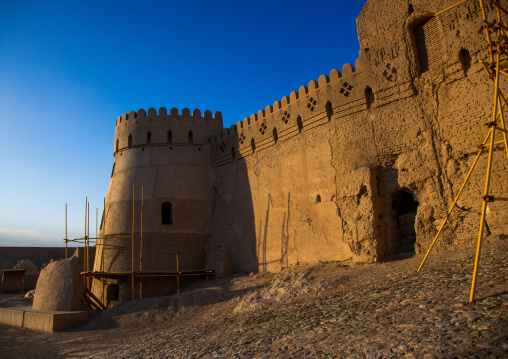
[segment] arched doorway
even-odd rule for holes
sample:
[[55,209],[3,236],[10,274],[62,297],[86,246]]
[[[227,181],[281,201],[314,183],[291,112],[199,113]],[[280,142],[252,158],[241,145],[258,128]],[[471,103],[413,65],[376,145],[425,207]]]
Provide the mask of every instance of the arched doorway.
[[415,244],[416,240],[415,221],[418,207],[418,203],[411,192],[402,190],[396,190],[392,196],[392,202],[391,204],[395,229],[393,237],[390,244],[390,250],[391,254],[410,253],[415,253]]

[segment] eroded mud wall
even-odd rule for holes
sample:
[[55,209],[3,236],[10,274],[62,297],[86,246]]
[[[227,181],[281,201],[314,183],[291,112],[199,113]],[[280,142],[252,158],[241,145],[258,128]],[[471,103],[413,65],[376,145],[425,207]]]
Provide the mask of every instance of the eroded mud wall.
[[[334,70],[294,92],[212,138],[211,147],[215,178],[215,199],[210,242],[214,266],[220,271],[278,270],[292,264],[353,258],[360,261],[378,260],[402,252],[421,252],[426,250],[448,210],[487,131],[483,124],[490,121],[492,97],[491,85],[479,61],[486,58],[480,9],[475,2],[468,2],[438,16],[431,15],[451,5],[454,1],[405,1],[371,0],[365,6],[357,21],[361,51],[354,67],[346,63],[340,71]],[[486,163],[485,155],[480,160],[442,238],[438,243],[437,250],[473,244],[476,240]],[[487,234],[506,234],[508,229],[501,219],[506,215],[506,207],[501,202],[490,205],[487,217]],[[496,149],[492,192],[502,194],[507,182],[506,167],[502,149]]]

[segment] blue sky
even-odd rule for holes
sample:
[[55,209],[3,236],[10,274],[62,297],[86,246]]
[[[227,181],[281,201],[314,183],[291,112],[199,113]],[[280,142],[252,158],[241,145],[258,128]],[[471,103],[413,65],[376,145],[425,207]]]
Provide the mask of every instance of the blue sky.
[[222,111],[225,128],[262,109],[335,68],[340,70],[345,62],[354,64],[359,50],[355,21],[365,2],[319,1],[93,1],[16,1],[0,0],[0,169],[0,246],[60,246],[65,235],[65,204],[68,203],[68,237],[73,238],[84,236],[85,196],[89,198],[91,210],[91,234],[95,236],[95,207],[100,215],[112,168],[115,119],[123,113],[144,108],[170,107]]

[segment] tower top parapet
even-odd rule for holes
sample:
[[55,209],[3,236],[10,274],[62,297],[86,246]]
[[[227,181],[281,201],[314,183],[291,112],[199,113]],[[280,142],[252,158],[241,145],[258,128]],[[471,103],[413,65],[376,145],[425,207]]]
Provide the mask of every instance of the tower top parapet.
[[158,114],[155,108],[149,108],[147,113],[144,109],[140,109],[137,111],[131,111],[127,114],[126,112],[120,116],[118,116],[116,124],[122,123],[123,121],[127,121],[130,119],[140,119],[144,118],[157,119],[164,119],[170,117],[175,117],[189,119],[193,119],[218,120],[222,122],[222,112],[216,111],[212,116],[212,112],[209,110],[205,110],[203,114],[200,109],[195,109],[191,112],[189,108],[183,108],[180,114],[178,109],[174,107],[170,109],[170,114],[165,107],[160,107]]

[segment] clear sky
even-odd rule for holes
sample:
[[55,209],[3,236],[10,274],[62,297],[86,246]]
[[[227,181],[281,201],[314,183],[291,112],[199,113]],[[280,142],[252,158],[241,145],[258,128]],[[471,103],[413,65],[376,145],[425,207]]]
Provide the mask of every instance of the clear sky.
[[68,203],[68,238],[84,236],[85,196],[89,198],[91,210],[91,235],[95,235],[95,207],[101,213],[114,159],[112,154],[116,118],[123,113],[142,108],[187,108],[222,112],[225,128],[262,109],[335,68],[340,70],[345,62],[354,65],[359,49],[356,28],[356,19],[366,1],[264,1],[112,1],[56,1],[0,0],[0,246],[61,246],[65,233],[65,204]]

